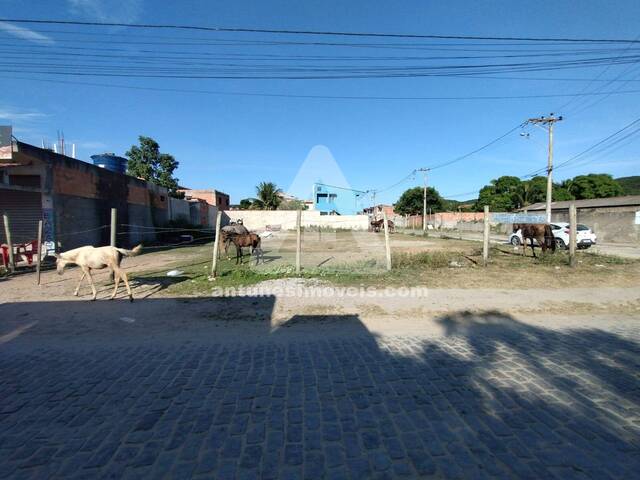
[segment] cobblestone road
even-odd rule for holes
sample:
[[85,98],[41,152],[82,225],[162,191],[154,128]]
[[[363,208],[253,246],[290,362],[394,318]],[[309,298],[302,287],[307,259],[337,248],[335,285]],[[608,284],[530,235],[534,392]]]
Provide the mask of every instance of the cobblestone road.
[[520,324],[513,319],[487,316],[480,318],[463,315],[439,319],[449,335],[437,338],[395,337],[375,338],[365,331],[350,338],[333,337],[291,341],[275,336],[259,341],[214,344],[196,340],[174,345],[101,345],[72,349],[33,346],[26,350],[0,348],[0,478],[179,478],[252,479],[476,478],[589,479],[638,478],[640,467],[640,332],[637,327],[617,330],[550,330]]

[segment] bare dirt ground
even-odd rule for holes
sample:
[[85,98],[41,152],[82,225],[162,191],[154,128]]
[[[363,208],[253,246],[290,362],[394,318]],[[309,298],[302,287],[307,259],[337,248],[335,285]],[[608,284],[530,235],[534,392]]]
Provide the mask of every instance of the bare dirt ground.
[[[98,291],[98,302],[87,302],[91,289],[84,283],[78,298],[72,295],[79,277],[79,269],[68,269],[61,277],[53,270],[43,271],[41,286],[35,286],[35,273],[19,274],[0,281],[0,305],[4,304],[3,336],[26,325],[31,317],[49,325],[48,316],[55,303],[53,325],[74,324],[74,312],[94,313],[96,324],[115,322],[120,327],[131,318],[136,322],[151,323],[156,331],[174,331],[177,318],[189,318],[190,327],[199,322],[270,319],[270,329],[301,315],[323,320],[338,315],[356,315],[371,328],[401,330],[426,329],[424,320],[446,313],[461,311],[499,311],[516,315],[591,315],[603,313],[640,316],[640,267],[638,263],[600,264],[598,257],[582,256],[578,268],[541,263],[506,252],[492,252],[494,264],[485,269],[474,264],[473,255],[479,260],[476,243],[397,234],[392,236],[393,256],[409,255],[410,264],[398,266],[386,275],[378,263],[383,246],[383,236],[366,232],[308,233],[303,240],[305,270],[316,268],[318,264],[350,267],[342,273],[319,274],[312,278],[285,278],[275,273],[295,256],[294,236],[286,231],[265,238],[264,250],[273,260],[255,269],[235,266],[233,261],[222,260],[220,279],[212,282],[209,278],[212,250],[212,244],[159,251],[151,249],[141,256],[124,259],[123,266],[129,274],[136,302],[122,304],[127,295],[122,285],[116,302],[105,301],[112,289],[107,272],[97,272],[94,276]],[[435,269],[430,264],[413,266],[411,255],[426,253],[430,255],[454,253],[462,263],[450,267],[446,256],[444,266]],[[251,285],[240,300],[211,299],[225,287],[239,287]],[[166,272],[179,269],[178,277],[167,277]],[[162,311],[153,310],[158,303],[163,304]],[[367,268],[371,275],[361,275]],[[266,304],[260,298],[270,298]]]

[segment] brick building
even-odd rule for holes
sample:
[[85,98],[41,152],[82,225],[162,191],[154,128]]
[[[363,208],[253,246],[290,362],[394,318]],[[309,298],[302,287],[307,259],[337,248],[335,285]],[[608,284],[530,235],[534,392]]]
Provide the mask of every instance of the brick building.
[[[155,240],[155,235],[151,227],[165,225],[168,219],[168,193],[166,189],[140,179],[118,173],[44,149],[17,141],[13,145],[12,159],[0,163],[0,211],[9,216],[13,243],[20,243],[35,239],[39,219],[43,220],[44,241],[49,249],[54,249],[56,245],[65,250],[88,244],[97,246],[109,244],[110,209],[116,208],[119,234],[117,240],[119,245],[130,245],[138,242]],[[5,242],[4,229],[0,225],[0,243]]]
[[214,189],[182,189],[178,191],[185,193],[185,199],[190,200],[197,199],[202,200],[208,204],[216,207],[220,210],[229,210],[230,204],[230,198],[228,194]]

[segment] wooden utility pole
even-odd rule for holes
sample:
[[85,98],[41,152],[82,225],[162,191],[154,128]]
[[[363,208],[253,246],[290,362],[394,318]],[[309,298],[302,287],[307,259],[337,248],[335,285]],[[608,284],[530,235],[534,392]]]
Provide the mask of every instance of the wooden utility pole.
[[562,116],[555,117],[552,112],[548,117],[532,118],[526,122],[545,128],[548,132],[548,152],[547,175],[546,209],[546,219],[547,223],[551,223],[551,213],[552,191],[553,186],[552,181],[553,159],[553,129],[556,122],[564,120]]
[[42,244],[43,221],[39,220],[38,224],[37,239],[37,252],[36,263],[37,281],[37,285],[40,285],[41,281],[41,266]]
[[9,264],[9,269],[11,273],[15,273],[15,260],[13,251],[13,247],[10,228],[9,217],[5,214],[3,214],[3,219],[6,241],[8,246]]
[[301,274],[301,220],[302,210],[297,210],[296,227],[296,274]]
[[218,210],[217,212],[216,221],[214,243],[212,257],[211,278],[215,279],[217,274],[217,270],[218,252],[220,244],[221,223],[222,211]]
[[112,207],[111,212],[111,217],[110,238],[110,246],[114,247],[116,246],[117,214],[117,209]]
[[483,265],[486,267],[488,263],[489,251],[489,236],[490,232],[489,213],[489,206],[485,204],[484,209],[484,219],[483,242]]
[[575,204],[571,203],[569,210],[569,221],[570,225],[569,240],[569,246],[570,266],[575,268],[576,264],[576,255],[577,227],[577,213]]
[[391,260],[391,256],[389,236],[388,222],[385,210],[383,208],[383,219],[385,238],[386,265],[387,271],[390,271],[392,267]]

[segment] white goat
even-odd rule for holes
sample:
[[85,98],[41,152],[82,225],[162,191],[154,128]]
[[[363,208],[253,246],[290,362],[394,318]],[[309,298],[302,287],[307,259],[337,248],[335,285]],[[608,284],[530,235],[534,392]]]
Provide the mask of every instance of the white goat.
[[91,269],[99,269],[108,268],[113,272],[115,287],[110,299],[115,298],[119,284],[121,278],[124,281],[130,300],[133,301],[133,297],[125,271],[120,268],[120,264],[123,256],[137,256],[142,250],[142,244],[130,250],[108,246],[100,247],[84,246],[56,255],[56,265],[58,274],[62,275],[64,269],[67,265],[74,264],[78,265],[82,270],[82,275],[75,291],[73,295],[77,296],[83,279],[87,276],[93,293],[92,301],[96,299],[97,293],[91,274]]

